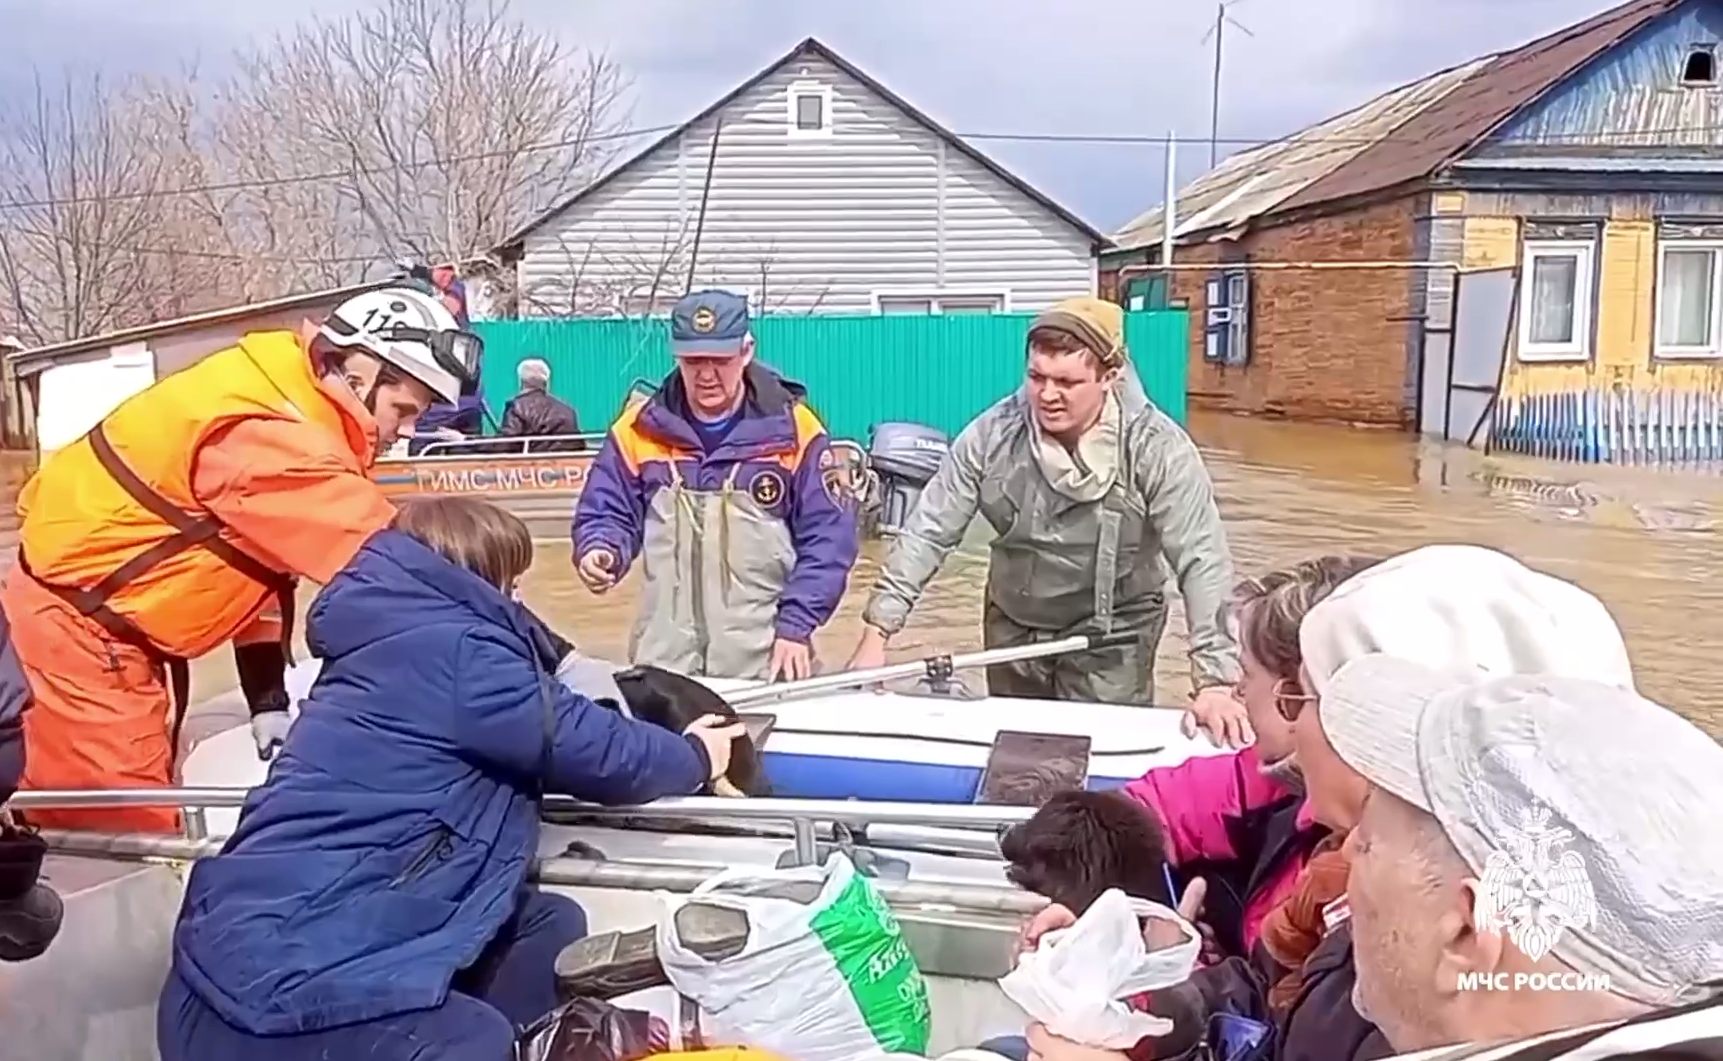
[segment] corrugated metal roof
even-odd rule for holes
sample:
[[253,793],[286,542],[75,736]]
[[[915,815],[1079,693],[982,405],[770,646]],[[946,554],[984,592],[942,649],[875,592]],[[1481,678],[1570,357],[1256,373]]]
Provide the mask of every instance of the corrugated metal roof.
[[177,318],[59,342],[34,348],[22,349],[6,354],[5,359],[19,366],[18,372],[30,371],[26,366],[57,357],[120,344],[141,341],[189,328],[227,322],[343,298],[387,286],[396,281],[386,278],[347,286],[289,295],[270,300],[209,310]]
[[1344,168],[1307,187],[1283,205],[1289,209],[1365,194],[1424,178],[1468,150],[1530,104],[1629,35],[1689,0],[1635,0],[1501,55],[1437,104],[1412,117],[1389,139],[1364,152]]
[[[1278,141],[1233,156],[1177,193],[1174,236],[1232,228],[1271,212],[1310,186],[1357,158],[1420,111],[1434,104],[1494,58],[1487,57],[1395,89],[1353,110]],[[1112,238],[1121,250],[1151,246],[1162,240],[1164,208],[1157,206],[1131,221]]]
[[[1467,152],[1519,112],[1632,33],[1690,0],[1634,0],[1521,47],[1398,88],[1348,113],[1283,140],[1237,155],[1179,193],[1177,236],[1238,227],[1272,214],[1374,193],[1426,178]],[[1114,239],[1120,247],[1143,247],[1160,240],[1159,207],[1128,224]],[[1325,147],[1317,139],[1340,140]],[[1207,219],[1193,211],[1213,211]]]

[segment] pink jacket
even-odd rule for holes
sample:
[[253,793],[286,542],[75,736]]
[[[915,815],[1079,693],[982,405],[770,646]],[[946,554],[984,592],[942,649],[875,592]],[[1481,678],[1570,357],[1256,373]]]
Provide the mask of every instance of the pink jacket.
[[[1253,812],[1263,811],[1295,792],[1263,774],[1254,747],[1234,753],[1192,758],[1175,766],[1157,768],[1125,786],[1124,792],[1156,812],[1163,825],[1170,858],[1176,866],[1194,861],[1231,862],[1253,867],[1271,852],[1234,850],[1233,830],[1228,826]],[[1253,869],[1243,875],[1258,882],[1244,898],[1242,933],[1247,953],[1256,947],[1264,918],[1291,892],[1308,856],[1309,844],[1296,847],[1297,856],[1281,859],[1266,875]],[[1307,803],[1297,811],[1296,828],[1302,832],[1314,826]]]

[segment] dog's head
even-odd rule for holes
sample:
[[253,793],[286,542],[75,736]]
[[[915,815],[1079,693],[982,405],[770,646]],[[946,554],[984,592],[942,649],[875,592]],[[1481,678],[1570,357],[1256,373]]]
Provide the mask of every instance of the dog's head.
[[1013,827],[1001,838],[1000,851],[1009,864],[1007,875],[1012,882],[1081,914],[1108,888],[1117,888],[1132,896],[1170,905],[1165,877],[1166,851],[1163,829],[1152,812],[1121,792],[1068,791],[1054,795],[1027,821]]
[[[614,674],[614,681],[626,700],[627,714],[680,734],[696,720],[709,714],[735,719],[737,713],[720,695],[699,681],[655,666],[638,666]],[[751,737],[744,735],[733,740],[730,765],[725,774],[710,786],[714,794],[729,796],[769,796],[770,789],[760,765],[758,752]]]

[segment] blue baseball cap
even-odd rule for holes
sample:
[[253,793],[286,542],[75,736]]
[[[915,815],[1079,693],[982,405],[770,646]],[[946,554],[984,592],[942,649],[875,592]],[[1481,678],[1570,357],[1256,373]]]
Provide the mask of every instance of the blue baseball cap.
[[746,297],[726,291],[713,289],[694,292],[684,296],[674,306],[670,314],[671,351],[674,356],[731,356],[739,354],[750,332],[750,315]]

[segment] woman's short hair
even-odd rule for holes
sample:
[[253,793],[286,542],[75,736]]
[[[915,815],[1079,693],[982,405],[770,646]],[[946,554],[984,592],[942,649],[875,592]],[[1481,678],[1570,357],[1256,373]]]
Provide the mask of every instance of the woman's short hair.
[[429,547],[449,561],[468,570],[505,591],[523,575],[533,560],[533,543],[525,522],[494,504],[479,499],[459,497],[415,497],[401,501],[392,527]]
[[1233,609],[1238,621],[1239,645],[1277,678],[1296,680],[1302,660],[1298,630],[1307,612],[1353,576],[1380,562],[1380,558],[1345,555],[1325,555],[1239,583],[1233,594]]

